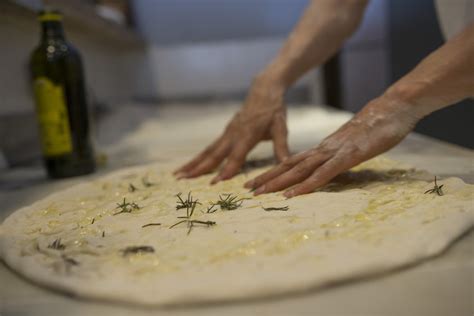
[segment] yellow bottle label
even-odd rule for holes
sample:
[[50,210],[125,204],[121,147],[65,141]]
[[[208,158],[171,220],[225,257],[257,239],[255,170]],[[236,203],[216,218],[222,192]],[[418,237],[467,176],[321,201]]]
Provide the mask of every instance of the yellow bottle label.
[[35,95],[40,128],[42,148],[45,156],[55,156],[70,153],[73,149],[67,108],[63,89],[61,85],[55,85],[52,81],[45,77],[40,77],[35,79],[34,84],[34,91]]

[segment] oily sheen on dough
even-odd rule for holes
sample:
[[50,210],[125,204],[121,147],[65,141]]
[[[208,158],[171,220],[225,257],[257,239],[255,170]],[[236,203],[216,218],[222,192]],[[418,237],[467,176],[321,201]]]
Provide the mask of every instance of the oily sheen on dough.
[[[260,173],[262,169],[248,171],[231,180],[212,186],[208,185],[211,175],[192,180],[176,181],[170,173],[170,165],[156,164],[126,169],[51,195],[12,214],[0,227],[0,255],[8,266],[36,283],[81,297],[149,305],[166,305],[254,298],[288,293],[321,287],[327,284],[390,270],[438,254],[460,235],[473,226],[473,187],[456,178],[442,179],[444,196],[423,193],[433,187],[433,177],[427,173],[401,167],[396,163],[382,158],[368,162],[339,177],[320,191],[286,200],[279,192],[255,197],[241,186],[248,179]],[[188,235],[186,223],[170,228],[187,210],[176,210],[176,195],[181,191],[185,198],[188,192],[199,201],[192,219],[217,222],[213,227],[195,226]],[[228,192],[246,199],[240,208],[206,213],[207,207],[221,195]],[[123,249],[132,246],[152,246],[155,252],[124,255]],[[128,213],[117,214],[117,205],[125,199],[141,207]],[[262,207],[289,207],[289,211],[264,211]],[[48,248],[57,238],[64,249]],[[148,223],[158,223],[162,225],[141,227]],[[144,178],[153,185],[146,186],[142,183]],[[130,184],[137,188],[130,191]]]

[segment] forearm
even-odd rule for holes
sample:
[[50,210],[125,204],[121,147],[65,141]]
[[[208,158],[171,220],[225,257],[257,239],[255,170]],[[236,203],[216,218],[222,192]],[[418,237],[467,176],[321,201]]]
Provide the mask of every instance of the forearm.
[[368,0],[313,0],[305,11],[302,17],[276,57],[265,69],[259,76],[277,83],[284,89],[286,89],[305,73],[311,69],[323,63],[333,55],[342,45],[345,39],[351,35],[357,28],[363,16],[363,13]]
[[421,118],[435,111],[469,97],[474,96],[474,24],[470,24],[466,29],[446,43],[423,60],[419,65],[389,88],[385,94],[388,98],[400,101],[402,104],[406,104],[417,118]]

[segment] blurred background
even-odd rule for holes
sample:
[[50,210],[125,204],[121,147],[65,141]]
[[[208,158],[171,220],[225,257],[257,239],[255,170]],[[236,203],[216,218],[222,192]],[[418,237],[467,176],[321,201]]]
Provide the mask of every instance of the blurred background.
[[[157,107],[165,103],[191,103],[205,111],[205,105],[224,103],[228,100],[243,100],[253,78],[275,55],[307,4],[307,0],[29,0],[1,0],[0,5],[0,41],[1,45],[0,72],[0,168],[28,165],[41,158],[28,65],[29,55],[40,40],[40,30],[35,13],[44,3],[62,11],[67,38],[80,50],[84,62],[92,111],[98,126],[105,117],[124,107]],[[443,43],[433,0],[371,0],[361,27],[335,57],[318,69],[309,73],[288,92],[287,99],[291,107],[301,103],[307,106],[327,105],[339,109],[356,112],[368,101],[382,93],[386,87],[409,71],[425,56]],[[417,127],[418,132],[473,149],[473,101],[469,100],[438,112],[423,120]]]

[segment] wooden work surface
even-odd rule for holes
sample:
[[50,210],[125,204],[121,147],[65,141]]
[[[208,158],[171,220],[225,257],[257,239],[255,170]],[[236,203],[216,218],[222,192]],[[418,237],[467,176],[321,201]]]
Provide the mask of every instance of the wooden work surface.
[[[474,234],[472,230],[461,238],[441,256],[417,265],[377,277],[345,283],[326,289],[274,300],[270,299],[234,304],[207,305],[166,310],[146,309],[80,300],[64,296],[36,286],[22,279],[0,262],[0,316],[27,315],[171,315],[346,315],[473,315],[474,288]],[[59,181],[49,181],[44,178],[44,173],[37,168],[26,168],[0,174],[0,221],[16,209],[57,190],[122,167],[154,161],[186,160],[216,137],[237,108],[237,103],[194,105],[173,104],[159,107],[127,106],[121,108],[98,127],[98,137],[102,144],[102,151],[108,155],[108,164],[95,175]],[[474,183],[474,157],[472,151],[418,135],[412,134],[394,149],[389,152],[387,156],[426,170],[441,177],[456,176],[469,183]],[[352,116],[345,112],[336,112],[317,106],[290,106],[289,113],[290,145],[293,152],[312,147]],[[271,143],[261,145],[250,154],[251,158],[263,158],[271,156]]]

